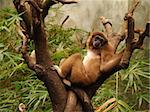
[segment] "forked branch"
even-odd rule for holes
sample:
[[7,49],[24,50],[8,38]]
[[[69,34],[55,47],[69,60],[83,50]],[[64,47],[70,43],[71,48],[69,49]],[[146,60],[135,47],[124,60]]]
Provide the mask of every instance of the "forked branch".
[[[138,1],[134,4],[133,8],[125,15],[124,23],[125,21],[125,26],[122,31],[124,33],[115,33],[118,35],[109,35],[108,41],[110,42],[113,47],[114,45],[114,55],[108,62],[101,64],[105,67],[103,67],[103,72],[95,84],[92,85],[85,89],[88,94],[90,97],[91,99],[93,95],[94,95],[96,91],[103,82],[109,77],[116,72],[122,69],[124,69],[128,68],[130,60],[131,57],[135,49],[140,49],[140,48],[143,44],[144,39],[146,36],[150,36],[150,24],[148,23],[147,23],[146,28],[143,33],[142,30],[135,30],[133,15],[133,13],[135,9],[139,3],[139,1]],[[126,40],[126,45],[125,49],[124,49],[119,53],[118,54],[115,52],[119,44],[124,38],[122,40],[122,38],[123,34]],[[105,34],[106,33],[110,31],[111,33],[111,24],[109,22],[105,22],[108,24],[104,24],[106,30]],[[139,33],[138,41],[135,42],[135,37],[134,33]],[[108,36],[107,33],[106,35]],[[104,17],[103,19],[105,19]]]
[[[137,6],[137,4],[140,2],[136,2],[131,10],[126,15],[124,20],[125,26],[122,32],[117,33],[113,34],[112,27],[112,23],[104,18],[105,17],[101,18],[102,22],[105,27],[106,32],[104,32],[107,36],[109,41],[112,45],[114,47],[113,56],[108,62],[104,63],[104,70],[98,80],[94,84],[87,87],[81,88],[66,88],[66,87],[62,82],[56,71],[54,71],[51,67],[53,64],[51,60],[51,57],[48,50],[47,40],[47,36],[44,27],[44,19],[48,13],[49,8],[57,2],[50,0],[46,0],[42,3],[41,4],[41,0],[14,0],[14,4],[18,12],[18,13],[22,13],[21,18],[22,16],[23,21],[21,21],[21,26],[17,24],[17,29],[19,33],[23,40],[22,49],[23,58],[24,58],[30,68],[36,72],[39,79],[42,80],[47,88],[50,97],[52,102],[53,110],[55,112],[59,112],[84,111],[88,111],[92,112],[94,111],[90,100],[95,93],[96,91],[99,87],[109,76],[118,71],[124,68],[127,68],[129,64],[130,59],[135,49],[139,49],[143,44],[144,39],[146,36],[150,36],[150,23],[147,23],[146,28],[144,31],[139,30],[135,30],[134,25],[134,20],[132,16],[134,11]],[[36,63],[31,63],[31,59],[28,52],[28,43],[29,39],[33,39],[35,45]],[[124,50],[120,53],[116,55],[116,50],[118,46],[123,39],[126,39],[126,46]],[[79,1],[77,0],[55,0],[64,4],[76,3]],[[138,33],[139,37],[138,41],[134,42],[134,33]],[[107,111],[115,106],[117,104],[113,104],[108,107],[108,108],[104,110]],[[61,24],[63,25],[65,21]]]
[[58,2],[62,3],[63,4],[68,4],[77,3],[80,1],[78,0],[44,0],[43,4],[42,2],[43,15],[42,13],[43,17],[43,20],[45,18],[48,13],[48,11],[50,7]]

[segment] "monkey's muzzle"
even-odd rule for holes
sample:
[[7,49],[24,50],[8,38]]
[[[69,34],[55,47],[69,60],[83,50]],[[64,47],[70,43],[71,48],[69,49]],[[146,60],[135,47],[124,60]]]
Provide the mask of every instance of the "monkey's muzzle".
[[102,47],[105,42],[104,38],[98,35],[97,35],[94,40],[93,43],[93,47],[96,49],[98,49]]

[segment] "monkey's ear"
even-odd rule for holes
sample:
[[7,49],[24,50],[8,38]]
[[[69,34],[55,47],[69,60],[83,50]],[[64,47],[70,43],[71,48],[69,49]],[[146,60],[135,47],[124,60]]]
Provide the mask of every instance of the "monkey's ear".
[[89,32],[88,35],[89,36],[93,34],[92,32]]

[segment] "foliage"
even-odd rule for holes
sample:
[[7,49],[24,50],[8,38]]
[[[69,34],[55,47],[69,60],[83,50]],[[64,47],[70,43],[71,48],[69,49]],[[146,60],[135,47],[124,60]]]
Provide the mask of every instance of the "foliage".
[[[13,112],[17,110],[19,104],[22,102],[26,105],[29,112],[34,111],[44,112],[51,111],[51,105],[49,104],[50,100],[47,91],[42,82],[38,80],[35,73],[28,68],[21,56],[21,54],[19,51],[21,44],[21,40],[17,33],[15,29],[15,22],[21,20],[20,16],[13,10],[8,8],[6,9],[0,10],[1,15],[0,16],[0,76],[0,112]],[[111,111],[116,112],[118,111],[123,112],[127,112],[128,109],[130,112],[134,110],[148,110],[148,103],[150,103],[149,88],[149,80],[150,76],[148,68],[149,64],[147,58],[145,59],[143,54],[147,53],[149,51],[143,51],[141,52],[137,51],[133,57],[130,66],[127,70],[123,70],[112,76],[107,80],[97,92],[92,101],[95,108],[99,107],[101,105],[109,99],[113,97],[117,98],[117,106]],[[83,49],[82,42],[74,37],[78,34],[83,34],[83,36],[87,36],[87,32],[77,29],[72,28],[64,29],[57,25],[48,24],[46,29],[47,31],[49,48],[52,55],[52,59],[57,65],[61,59],[67,57],[73,53],[78,52],[84,54],[86,49]],[[30,46],[31,51],[33,46],[31,41]]]
[[[46,89],[42,82],[38,80],[34,72],[29,69],[25,63],[19,51],[21,44],[21,39],[18,35],[15,29],[15,23],[20,20],[22,19],[19,17],[21,14],[18,15],[16,12],[10,9],[2,9],[4,10],[1,10],[0,20],[1,18],[0,27],[0,79],[0,111],[3,112],[12,112],[17,110],[19,104],[22,102],[27,106],[29,112],[32,111],[51,111],[50,99],[49,99],[47,90]],[[48,38],[48,42],[50,50],[54,52],[52,56],[53,62],[54,60],[57,64],[63,57],[66,57],[75,52],[80,52],[81,48],[79,47],[70,39],[75,32],[82,32],[81,30],[73,29],[64,29],[60,27],[57,25],[53,25],[47,28],[47,32],[50,37]],[[29,50],[33,50],[33,43],[31,42],[29,43],[30,47]]]
[[82,50],[82,46],[78,46],[79,42],[78,44],[76,43],[72,40],[73,34],[81,32],[84,33],[86,33],[78,29],[68,28],[70,29],[64,29],[57,25],[51,25],[53,26],[49,26],[48,31],[48,36],[49,34],[48,41],[50,51],[54,52],[52,54],[52,60],[58,64],[58,60],[59,61],[63,58],[65,58],[72,54],[76,52],[80,52],[80,53],[84,52]]
[[[28,68],[23,59],[19,50],[21,44],[21,40],[17,33],[16,32],[15,27],[15,23],[19,20],[21,19],[17,13],[13,10],[9,9],[3,9],[5,10],[0,10],[1,15],[0,16],[0,21],[1,19],[0,26],[0,76],[0,111],[3,112],[13,112],[17,110],[18,109],[18,105],[22,102],[26,104],[28,108],[28,111],[33,111],[37,109],[41,110],[43,109],[48,110],[52,109],[51,108],[49,104],[50,100],[48,96],[48,93],[43,85],[43,83],[37,79],[34,72],[29,69]],[[45,106],[46,102],[47,100],[47,106]]]
[[[112,108],[112,112],[127,112],[127,110],[131,110],[128,112],[132,112],[136,110],[146,110],[142,112],[147,112],[149,107],[148,106],[149,102],[150,104],[149,88],[150,90],[149,82],[150,76],[149,69],[148,69],[150,65],[148,60],[145,58],[144,54],[148,52],[146,51],[140,51],[138,50],[134,55],[130,63],[129,69],[123,70],[110,77],[102,86],[98,91],[96,96],[94,96],[93,101],[93,105],[96,107],[94,108],[98,107],[111,98],[118,98],[117,105],[113,110]],[[115,86],[118,82],[120,84],[117,86]],[[118,73],[118,77],[117,75]],[[114,86],[112,86],[113,84]]]

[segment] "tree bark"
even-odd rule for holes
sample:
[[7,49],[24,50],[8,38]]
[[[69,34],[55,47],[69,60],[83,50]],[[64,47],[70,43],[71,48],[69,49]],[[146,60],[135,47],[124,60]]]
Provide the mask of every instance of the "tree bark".
[[[117,54],[115,54],[117,58],[110,60],[113,63],[105,63],[105,69],[102,74],[95,83],[89,86],[83,88],[77,87],[71,87],[69,88],[64,85],[61,80],[56,71],[53,70],[52,67],[53,64],[51,60],[51,57],[48,50],[47,39],[46,33],[44,29],[44,19],[48,13],[49,8],[54,4],[56,3],[50,0],[45,0],[44,4],[41,0],[14,0],[14,4],[18,13],[22,13],[21,17],[23,19],[18,26],[18,31],[23,40],[22,49],[22,54],[29,67],[30,68],[36,72],[38,78],[42,81],[43,81],[46,87],[48,92],[51,99],[53,110],[55,112],[70,112],[74,111],[83,112],[93,112],[94,110],[91,103],[91,99],[94,95],[97,89],[103,84],[105,80],[111,76],[111,75],[120,70],[128,67],[132,54],[135,49],[139,49],[142,46],[144,38],[147,36],[150,36],[149,31],[150,23],[147,24],[145,31],[140,33],[139,36],[139,40],[136,42],[133,41],[134,37],[134,19],[132,18],[134,7],[126,16],[126,20],[125,18],[124,23],[128,23],[127,27],[128,33],[126,40],[126,47],[121,53]],[[102,23],[104,24],[108,38],[108,40],[114,47],[114,54],[119,44],[125,37],[125,28],[123,33],[118,33],[114,36],[112,32],[112,23],[108,22],[104,23],[105,18],[102,18]],[[30,40],[33,39],[35,45],[36,63],[32,63],[28,52],[28,41]],[[72,0],[56,0],[64,4],[76,3],[78,1]],[[135,4],[136,8],[137,4]]]

